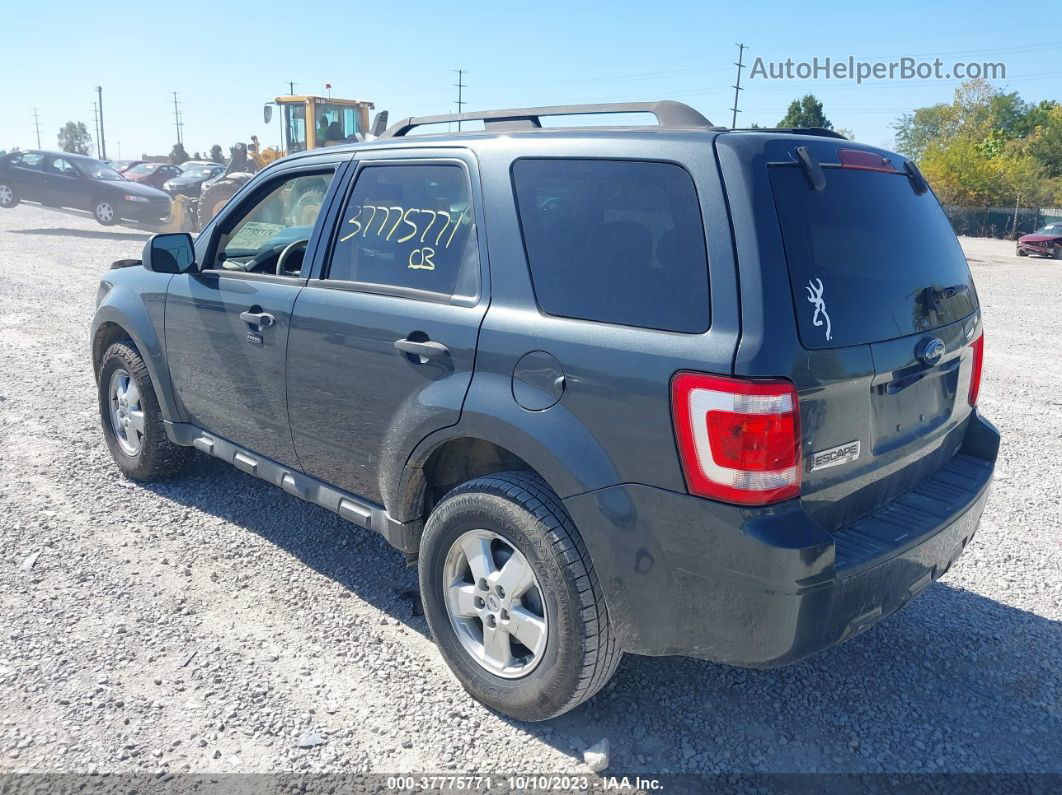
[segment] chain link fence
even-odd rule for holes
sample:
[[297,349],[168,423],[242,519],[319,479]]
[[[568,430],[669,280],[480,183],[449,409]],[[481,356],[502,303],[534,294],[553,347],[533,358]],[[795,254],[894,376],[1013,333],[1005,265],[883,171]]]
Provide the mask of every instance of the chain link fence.
[[1011,239],[1016,239],[1022,235],[1033,232],[1047,223],[1062,221],[1062,208],[964,207],[945,204],[944,209],[957,235]]

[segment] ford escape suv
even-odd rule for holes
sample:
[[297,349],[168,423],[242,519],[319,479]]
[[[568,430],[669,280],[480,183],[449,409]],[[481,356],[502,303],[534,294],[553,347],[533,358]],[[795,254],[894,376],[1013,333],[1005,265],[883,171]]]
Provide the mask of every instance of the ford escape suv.
[[[156,235],[139,259],[116,262],[102,280],[91,334],[103,432],[118,467],[136,481],[173,476],[200,450],[380,534],[418,565],[425,616],[441,653],[466,690],[491,707],[524,720],[554,717],[595,694],[612,675],[623,653],[692,656],[751,668],[785,665],[853,636],[907,603],[949,569],[976,533],[1000,439],[977,409],[983,350],[981,315],[970,271],[941,207],[913,162],[821,130],[729,131],[676,102],[527,109],[402,120],[379,139],[290,156],[256,174],[198,236]],[[655,114],[656,123],[638,127],[548,127],[557,114],[634,113]],[[481,124],[475,132],[432,132],[455,120]]]

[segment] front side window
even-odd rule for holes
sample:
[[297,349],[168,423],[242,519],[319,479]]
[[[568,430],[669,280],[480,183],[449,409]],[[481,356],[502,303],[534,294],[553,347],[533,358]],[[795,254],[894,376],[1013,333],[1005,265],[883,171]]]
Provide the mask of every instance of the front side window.
[[212,269],[294,276],[300,275],[303,256],[325,196],[334,174],[329,173],[296,176],[276,184],[233,219],[226,218],[222,224],[222,231],[212,265]]
[[331,259],[328,278],[374,287],[423,291],[444,296],[476,296],[479,284],[479,259],[468,179],[464,168],[458,165],[425,165],[367,166],[360,171],[343,213]]
[[709,326],[708,262],[700,207],[692,177],[678,165],[649,162],[565,159],[517,160],[512,170],[521,224],[536,298],[541,309],[548,314],[615,324],[688,333],[704,332]]

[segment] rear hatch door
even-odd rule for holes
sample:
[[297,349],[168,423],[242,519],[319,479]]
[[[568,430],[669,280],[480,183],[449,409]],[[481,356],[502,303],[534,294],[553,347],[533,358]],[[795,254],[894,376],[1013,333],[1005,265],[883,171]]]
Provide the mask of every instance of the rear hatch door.
[[849,142],[824,142],[789,157],[767,166],[783,240],[798,334],[804,353],[801,409],[804,457],[802,504],[827,530],[842,527],[911,489],[942,466],[955,453],[971,410],[968,397],[974,357],[972,345],[980,333],[978,301],[965,257],[937,199],[917,173],[908,171],[902,158],[852,146]]

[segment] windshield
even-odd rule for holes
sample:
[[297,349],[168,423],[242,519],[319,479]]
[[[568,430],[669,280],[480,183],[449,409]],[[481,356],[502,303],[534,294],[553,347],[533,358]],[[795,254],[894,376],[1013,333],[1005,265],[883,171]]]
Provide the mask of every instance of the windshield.
[[324,102],[317,102],[315,107],[316,115],[316,136],[319,145],[344,141],[353,140],[358,131],[358,116],[354,107]]
[[780,165],[768,168],[783,239],[801,340],[806,348],[829,348],[883,341],[929,331],[964,318],[978,307],[968,264],[949,223],[932,191],[917,195],[905,173],[885,174],[850,168],[825,168],[826,184],[820,192],[811,187],[800,166]]
[[84,162],[78,163],[78,166],[83,173],[93,179],[103,181],[126,181],[126,178],[117,172],[108,165],[98,161],[96,162]]
[[156,163],[142,163],[128,170],[127,173],[141,175],[150,174],[157,170],[160,164]]
[[204,166],[191,166],[183,171],[181,176],[196,178],[205,178],[213,175],[217,172],[217,168]]
[[1052,235],[1062,235],[1062,224],[1056,223],[1048,224],[1038,230],[1033,234]]

